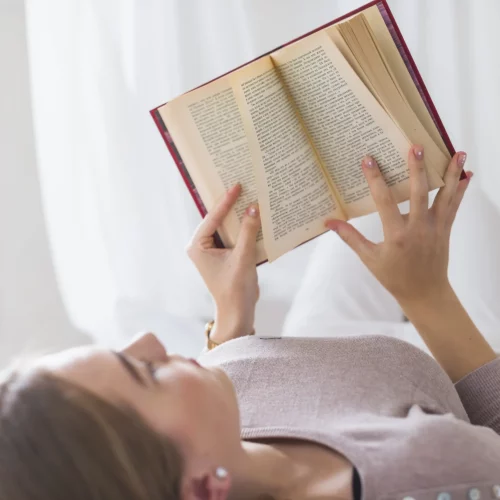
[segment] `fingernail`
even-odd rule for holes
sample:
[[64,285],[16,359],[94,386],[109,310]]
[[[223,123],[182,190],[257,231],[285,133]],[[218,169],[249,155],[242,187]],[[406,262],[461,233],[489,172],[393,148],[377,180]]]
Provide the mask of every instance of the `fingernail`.
[[422,160],[424,157],[424,150],[422,146],[414,146],[413,149],[414,156],[415,156],[417,160]]
[[228,476],[228,471],[223,467],[218,467],[215,472],[215,476],[220,480],[225,480]]
[[467,171],[469,172],[466,172],[467,180],[470,180],[474,175],[475,174],[471,171]]
[[241,185],[242,184],[238,183],[233,186],[227,191],[228,193],[233,191],[237,189],[237,188],[241,186]]
[[458,155],[457,163],[460,168],[463,168],[466,162],[467,158],[467,153],[463,152],[460,152]]
[[248,207],[246,212],[248,216],[255,217],[258,215],[259,212],[258,207],[259,206],[253,205],[249,207]]
[[372,157],[368,156],[364,158],[363,163],[366,168],[372,168],[377,165],[376,164],[375,160]]
[[337,234],[338,230],[337,227],[330,222],[332,221],[326,221],[325,223],[325,227],[326,227],[332,231],[336,232]]

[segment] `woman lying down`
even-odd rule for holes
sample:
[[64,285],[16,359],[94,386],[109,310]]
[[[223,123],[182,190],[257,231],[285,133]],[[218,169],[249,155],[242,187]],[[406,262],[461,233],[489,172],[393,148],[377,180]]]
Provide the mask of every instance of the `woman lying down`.
[[[409,153],[411,195],[409,215],[401,215],[375,161],[367,156],[362,165],[381,217],[384,241],[376,245],[348,223],[333,219],[326,223],[352,250],[371,273],[357,271],[351,259],[349,277],[366,276],[355,283],[359,297],[346,297],[327,308],[333,317],[374,313],[374,332],[384,313],[407,317],[435,358],[399,339],[381,335],[347,336],[336,330],[331,338],[294,338],[260,339],[252,335],[255,305],[259,295],[255,263],[255,242],[259,226],[258,207],[248,207],[237,245],[229,251],[213,248],[213,235],[239,195],[240,187],[232,188],[221,203],[202,221],[187,250],[217,303],[215,322],[208,334],[208,347],[198,362],[169,354],[151,333],[118,352],[90,346],[44,357],[28,366],[6,372],[0,386],[0,500],[118,500],[396,499],[481,500],[500,498],[500,360],[465,311],[448,279],[450,230],[472,174],[459,181],[466,154],[457,153],[448,168],[443,186],[429,209],[423,153],[416,145]],[[303,333],[311,337],[317,311],[312,305],[310,321],[303,318]],[[331,256],[340,267],[342,251]],[[474,223],[465,232],[474,240]],[[484,290],[472,289],[469,294],[480,297]],[[334,288],[345,286],[339,279]]]

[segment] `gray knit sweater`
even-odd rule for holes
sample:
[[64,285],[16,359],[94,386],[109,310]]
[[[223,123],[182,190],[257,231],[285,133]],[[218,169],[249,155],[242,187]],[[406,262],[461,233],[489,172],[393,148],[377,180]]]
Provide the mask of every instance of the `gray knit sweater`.
[[500,359],[483,366],[454,385],[434,360],[420,350],[402,341],[380,336],[313,339],[284,338],[278,339],[241,338],[226,343],[201,356],[200,361],[204,366],[219,366],[225,370],[235,385],[240,407],[243,439],[294,438],[313,441],[334,449],[346,456],[359,471],[364,499],[467,500],[500,499]]

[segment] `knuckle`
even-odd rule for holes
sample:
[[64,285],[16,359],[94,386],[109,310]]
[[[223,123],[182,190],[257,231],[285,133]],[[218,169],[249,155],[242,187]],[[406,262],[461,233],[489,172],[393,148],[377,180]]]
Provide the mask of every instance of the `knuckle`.
[[425,205],[428,203],[428,193],[425,191],[420,191],[420,190],[414,195],[415,199],[415,200],[418,204]]
[[242,221],[242,228],[248,229],[254,226],[254,219],[248,216],[245,216]]
[[412,164],[413,170],[418,173],[422,173],[426,171],[425,162],[423,161],[414,161]]
[[422,242],[427,240],[429,236],[429,230],[426,224],[418,224],[416,228],[415,233],[417,240]]
[[369,179],[374,179],[374,180],[383,178],[382,177],[382,173],[380,169],[378,168],[374,168],[365,170],[367,171],[367,175]]
[[450,165],[455,175],[456,175],[460,176],[463,170],[463,166],[461,165],[460,165],[459,161],[452,161]]
[[394,244],[400,248],[402,248],[406,246],[406,240],[407,240],[405,232],[401,230],[394,230],[391,236],[391,240]]
[[385,206],[392,205],[393,203],[393,199],[391,194],[389,190],[387,189],[383,189],[385,190],[381,190],[378,196],[379,203]]
[[214,225],[218,227],[222,224],[223,218],[223,216],[219,214],[213,214],[211,217],[211,221]]
[[259,221],[254,219],[248,218],[247,221],[242,224],[242,228],[241,231],[250,235],[255,235],[258,230],[260,226]]
[[195,245],[191,242],[185,247],[185,251],[189,258],[192,259],[194,258],[195,252]]
[[454,180],[460,178],[462,171],[462,167],[457,163],[459,162],[452,161],[449,165],[448,170]]

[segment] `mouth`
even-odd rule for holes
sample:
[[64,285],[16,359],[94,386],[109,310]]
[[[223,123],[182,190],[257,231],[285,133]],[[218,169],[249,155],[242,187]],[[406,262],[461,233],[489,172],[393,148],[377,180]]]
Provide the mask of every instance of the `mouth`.
[[191,358],[187,360],[189,361],[189,362],[198,367],[201,368],[201,365],[194,359]]

